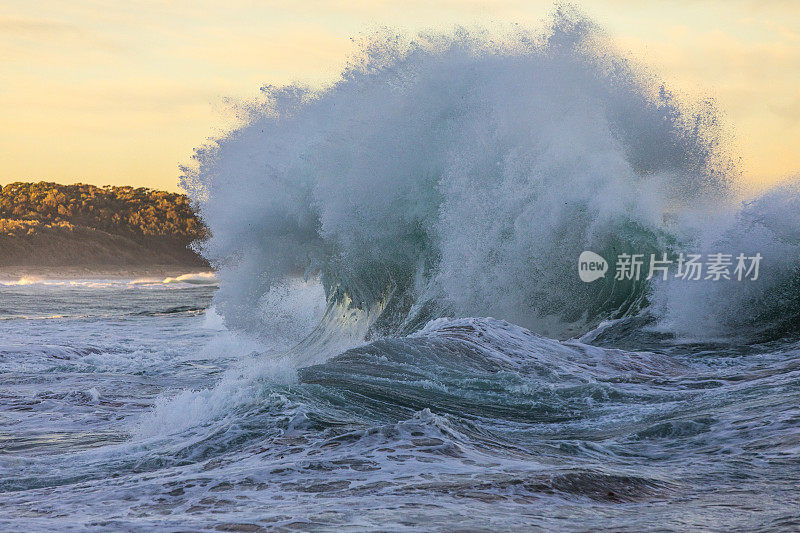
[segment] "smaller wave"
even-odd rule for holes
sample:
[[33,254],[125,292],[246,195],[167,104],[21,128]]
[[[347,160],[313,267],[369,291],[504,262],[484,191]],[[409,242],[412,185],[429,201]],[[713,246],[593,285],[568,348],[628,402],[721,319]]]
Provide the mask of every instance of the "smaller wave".
[[0,345],[0,358],[6,357],[33,356],[63,360],[69,360],[91,355],[99,354],[103,351],[99,347],[89,346],[79,348],[67,346],[46,344],[7,344],[5,345]]
[[4,281],[0,282],[0,285],[7,286],[23,286],[35,284],[43,283],[43,279],[39,277],[35,276],[26,276],[21,276],[18,280],[14,281]]
[[52,279],[34,275],[23,275],[17,279],[5,280],[0,281],[0,286],[18,287],[39,285],[44,286],[101,288],[125,286],[170,285],[186,284],[191,285],[217,285],[217,278],[215,272],[192,272],[174,276],[162,277],[145,277],[133,279],[124,277],[94,278],[84,278],[55,275]]
[[80,288],[107,288],[123,286],[128,284],[127,280],[111,279],[92,279],[88,278],[70,279],[49,279],[36,276],[29,276],[25,275],[14,281],[0,281],[0,286],[13,287],[32,287],[36,286]]
[[202,272],[198,273],[185,274],[175,277],[167,277],[161,282],[164,284],[180,283],[201,284],[216,284],[217,282],[216,276],[214,272]]
[[165,316],[178,314],[191,315],[199,315],[205,313],[205,307],[201,307],[184,305],[182,306],[175,306],[159,310],[151,310],[132,313],[136,316]]
[[[41,315],[26,315],[22,315],[0,316],[0,320],[51,320],[67,318],[87,318],[89,315],[84,315],[70,316],[61,314]],[[7,312],[4,309],[3,312]]]
[[129,282],[129,285],[168,285],[179,284],[202,285],[217,285],[217,278],[215,272],[198,272],[196,273],[188,273],[173,277],[166,277],[162,279],[156,278],[138,278]]

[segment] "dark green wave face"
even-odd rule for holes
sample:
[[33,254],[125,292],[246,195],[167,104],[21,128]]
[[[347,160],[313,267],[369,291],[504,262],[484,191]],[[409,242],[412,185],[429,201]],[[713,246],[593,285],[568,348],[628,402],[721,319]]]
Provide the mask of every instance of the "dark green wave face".
[[[610,262],[605,276],[592,282],[582,282],[578,275],[578,250],[583,244],[579,242],[568,243],[569,231],[564,230],[562,242],[563,256],[545,254],[527,259],[528,272],[521,272],[514,300],[516,308],[503,308],[507,302],[472,302],[481,311],[475,314],[493,315],[496,309],[502,309],[498,316],[514,316],[515,322],[545,334],[564,338],[585,332],[604,321],[634,315],[647,308],[649,284],[647,278],[651,253],[660,258],[665,249],[672,258],[676,240],[666,233],[649,230],[636,223],[628,221],[611,225],[588,246]],[[408,334],[422,327],[431,319],[468,313],[459,300],[449,297],[439,282],[441,256],[435,250],[428,259],[428,268],[419,270],[397,268],[387,269],[381,264],[378,272],[358,273],[347,279],[335,276],[342,270],[321,278],[329,288],[328,297],[335,302],[347,301],[349,305],[364,309],[377,308],[368,338]],[[620,254],[639,254],[644,255],[640,277],[632,279],[615,279],[614,264]],[[501,292],[496,298],[508,297]]]

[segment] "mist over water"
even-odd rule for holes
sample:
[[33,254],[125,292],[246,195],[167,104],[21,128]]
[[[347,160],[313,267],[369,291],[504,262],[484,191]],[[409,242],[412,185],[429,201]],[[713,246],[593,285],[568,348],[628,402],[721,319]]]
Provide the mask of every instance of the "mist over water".
[[264,87],[264,101],[251,109],[251,123],[196,153],[197,167],[184,175],[183,184],[200,203],[202,215],[214,234],[201,250],[220,270],[222,286],[215,300],[229,327],[257,332],[264,325],[254,318],[261,297],[288,277],[318,272],[330,299],[350,298],[355,306],[368,309],[382,301],[388,310],[374,327],[384,333],[413,330],[436,316],[494,316],[555,336],[570,336],[603,319],[619,316],[640,304],[641,284],[581,283],[573,272],[581,250],[611,253],[669,251],[682,243],[671,221],[678,213],[728,201],[735,170],[720,148],[716,111],[711,103],[682,104],[648,72],[610,51],[608,40],[590,20],[560,10],[547,31],[494,34],[461,30],[449,35],[421,35],[408,40],[393,35],[375,34],[337,82],[317,92],[299,87]]
[[722,210],[700,231],[692,242],[695,250],[708,253],[723,251],[729,253],[743,253],[748,256],[759,254],[763,257],[759,279],[744,284],[735,280],[703,281],[689,283],[673,280],[654,288],[655,314],[661,317],[660,328],[686,338],[706,340],[729,340],[736,342],[797,337],[800,329],[800,181],[795,177],[771,189],[754,199],[743,202],[737,210]]
[[[568,9],[559,9],[546,29],[498,32],[466,30],[404,38],[386,32],[369,37],[338,81],[323,89],[265,87],[263,101],[247,108],[247,124],[197,151],[195,165],[184,170],[183,184],[196,200],[213,237],[198,245],[217,272],[118,282],[52,283],[45,279],[11,280],[0,289],[10,309],[0,310],[0,425],[0,485],[0,528],[18,527],[22,516],[37,528],[208,530],[567,530],[793,530],[799,526],[800,348],[797,341],[800,252],[800,184],[791,180],[743,203],[737,194],[738,175],[711,102],[683,102],[646,69],[615,53],[597,25]],[[576,260],[587,249],[611,261],[619,254],[740,253],[764,256],[758,281],[614,280],[613,271],[591,284],[580,281]]]

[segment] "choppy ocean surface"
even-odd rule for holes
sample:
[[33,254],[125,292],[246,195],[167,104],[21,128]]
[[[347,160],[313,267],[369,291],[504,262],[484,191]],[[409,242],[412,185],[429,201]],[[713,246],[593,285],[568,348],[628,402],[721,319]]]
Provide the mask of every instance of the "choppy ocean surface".
[[789,341],[739,348],[711,345],[674,345],[635,335],[649,350],[625,350],[604,346],[613,329],[632,342],[623,324],[605,326],[585,340],[556,341],[503,321],[473,318],[436,320],[414,334],[370,341],[295,372],[268,354],[276,348],[232,336],[208,308],[215,285],[85,280],[79,282],[0,285],[3,307],[0,326],[0,528],[6,530],[204,530],[247,531],[263,529],[336,530],[370,528],[387,530],[618,529],[794,530],[800,526],[800,345]]

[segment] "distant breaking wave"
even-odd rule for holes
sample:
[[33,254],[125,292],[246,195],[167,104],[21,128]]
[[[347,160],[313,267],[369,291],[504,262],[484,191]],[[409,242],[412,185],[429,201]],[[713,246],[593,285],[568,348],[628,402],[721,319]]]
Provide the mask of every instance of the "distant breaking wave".
[[197,272],[193,273],[184,274],[173,277],[157,278],[140,278],[130,282],[131,285],[169,284],[213,285],[217,283],[215,272]]
[[[220,285],[214,304],[228,327],[252,332],[271,330],[269,313],[260,312],[292,277],[320,279],[328,305],[325,329],[342,318],[367,337],[413,332],[435,317],[493,316],[550,336],[565,338],[586,332],[602,321],[634,315],[648,309],[665,329],[687,336],[724,335],[740,329],[743,306],[755,306],[762,318],[776,314],[770,304],[727,285],[647,285],[644,281],[615,282],[612,276],[588,285],[576,276],[576,259],[584,249],[612,258],[621,253],[661,253],[725,243],[753,250],[760,247],[781,263],[754,290],[779,292],[796,283],[798,226],[782,227],[784,210],[796,208],[795,189],[778,190],[738,211],[734,201],[737,171],[722,148],[717,114],[712,102],[682,103],[650,73],[611,51],[605,36],[592,22],[568,10],[559,10],[546,31],[496,34],[460,29],[451,34],[423,34],[409,40],[384,33],[368,39],[336,83],[318,92],[301,86],[265,87],[263,101],[248,108],[249,124],[195,152],[196,166],[185,169],[182,184],[200,205],[202,217],[214,236],[200,245],[200,252],[218,269]],[[707,225],[713,214],[719,226],[713,241]],[[720,306],[704,308],[707,297],[723,300]],[[736,233],[739,223],[749,224],[746,233]]]
[[124,277],[106,278],[101,274],[97,277],[60,279],[56,278],[47,278],[39,276],[24,275],[16,280],[0,281],[0,286],[22,286],[37,285],[98,288],[106,286],[113,287],[124,285],[138,286],[155,285],[215,285],[217,281],[215,272],[197,272],[178,275],[174,277],[158,278],[139,278],[131,280]]

